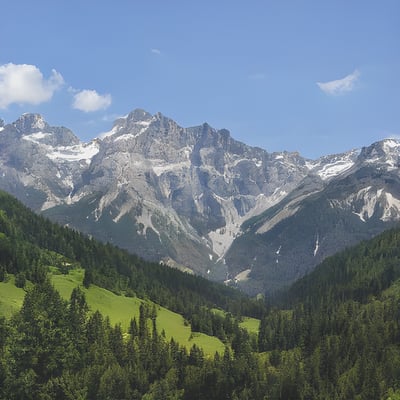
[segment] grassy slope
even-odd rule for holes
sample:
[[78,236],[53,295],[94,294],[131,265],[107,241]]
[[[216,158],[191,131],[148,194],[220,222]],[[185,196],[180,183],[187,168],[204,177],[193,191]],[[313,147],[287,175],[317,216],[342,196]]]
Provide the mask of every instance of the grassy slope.
[[[131,319],[135,317],[138,321],[139,313],[139,307],[143,300],[123,296],[119,296],[105,289],[92,285],[87,290],[81,285],[84,273],[82,269],[76,269],[70,271],[69,275],[55,274],[51,275],[51,281],[64,299],[69,299],[72,291],[76,287],[80,285],[85,293],[87,301],[92,311],[98,310],[104,315],[109,317],[111,324],[115,324],[119,323],[124,331],[127,331]],[[172,337],[178,342],[188,348],[195,344],[202,348],[206,354],[212,355],[217,351],[221,353],[224,351],[224,345],[218,338],[196,332],[192,333],[190,325],[185,324],[184,318],[179,314],[173,312],[163,307],[157,306],[157,326],[160,333],[163,329],[168,340]],[[14,282],[14,277],[10,274],[8,282],[0,282],[0,314],[9,317],[21,307],[25,293],[23,289],[15,287]],[[252,333],[258,334],[259,324],[260,320],[246,317],[239,325]],[[224,312],[220,310],[214,312]]]
[[0,282],[0,316],[4,316],[8,318],[15,312],[21,308],[25,294],[25,289],[17,288],[14,283],[14,276],[10,275],[7,282]]
[[258,319],[248,317],[244,317],[243,321],[239,324],[240,326],[241,327],[245,329],[250,333],[258,334],[259,330],[260,320]]
[[[247,317],[243,317],[243,319],[239,324],[240,327],[247,330],[250,333],[254,334],[258,334],[259,330],[260,320],[255,318]],[[212,311],[216,314],[221,316],[225,316],[225,312],[222,310],[214,308]]]
[[[138,322],[139,316],[139,306],[144,300],[117,295],[105,289],[92,285],[86,290],[82,285],[84,270],[71,270],[68,275],[56,274],[51,274],[51,281],[64,299],[69,299],[72,291],[72,289],[80,285],[85,294],[89,306],[92,311],[98,310],[105,316],[109,316],[111,324],[116,324],[120,323],[123,331],[127,331],[131,319],[135,317]],[[218,338],[206,335],[202,333],[192,333],[190,325],[185,324],[184,318],[179,314],[173,312],[163,307],[157,306],[157,327],[160,333],[163,329],[168,340],[172,337],[178,342],[189,349],[194,344],[200,347],[204,350],[205,354],[212,355],[217,351],[223,354],[225,346]],[[23,289],[15,287],[14,282],[14,277],[10,274],[8,282],[0,282],[0,314],[9,317],[21,307],[25,293]]]
[[[139,307],[143,300],[123,296],[119,296],[105,289],[92,285],[87,289],[83,288],[89,305],[92,311],[98,310],[104,315],[109,316],[111,324],[115,324],[120,323],[124,331],[127,331],[131,319],[135,317],[138,322],[139,314]],[[195,333],[191,340],[191,327],[184,324],[184,320],[182,316],[163,307],[157,306],[157,327],[160,333],[163,329],[168,340],[172,337],[181,344],[190,348],[194,343],[203,348],[206,354],[213,354],[217,351],[224,352],[224,345],[219,339],[200,333]],[[83,279],[83,270],[72,270],[69,275],[52,275],[52,282],[56,288],[64,298],[69,299],[71,293],[74,287],[80,285]]]

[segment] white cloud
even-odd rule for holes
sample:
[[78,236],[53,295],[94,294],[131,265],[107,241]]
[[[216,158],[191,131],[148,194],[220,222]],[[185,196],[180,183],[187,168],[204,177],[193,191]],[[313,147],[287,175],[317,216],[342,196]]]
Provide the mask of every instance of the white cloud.
[[149,51],[151,51],[151,53],[158,55],[162,54],[161,53],[161,52],[160,50],[156,48],[153,48]]
[[0,109],[5,109],[11,104],[15,103],[22,104],[31,104],[36,105],[50,100],[56,90],[60,88],[65,83],[62,75],[53,69],[49,79],[44,79],[43,75],[39,69],[33,65],[8,63],[0,66]]
[[359,71],[355,70],[353,73],[348,75],[341,79],[336,80],[327,82],[317,82],[317,84],[322,91],[329,95],[338,95],[346,93],[352,91],[355,87],[355,85],[360,75]]
[[86,112],[91,112],[107,108],[111,105],[112,99],[110,94],[106,94],[102,95],[98,94],[96,90],[82,90],[74,95],[73,108]]

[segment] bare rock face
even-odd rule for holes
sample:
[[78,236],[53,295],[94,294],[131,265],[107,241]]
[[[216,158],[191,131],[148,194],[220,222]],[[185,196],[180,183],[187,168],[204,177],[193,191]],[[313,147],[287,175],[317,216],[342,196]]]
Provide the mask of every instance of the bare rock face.
[[[385,223],[395,221],[399,214],[398,200],[400,195],[384,176],[398,176],[400,145],[395,141],[380,142],[362,150],[327,156],[315,161],[305,159],[298,154],[289,152],[269,153],[262,149],[248,146],[233,139],[226,129],[216,130],[206,124],[186,129],[159,113],[152,115],[138,108],[125,117],[117,119],[109,132],[88,143],[83,143],[68,129],[49,126],[39,114],[25,114],[12,124],[0,123],[0,187],[15,195],[29,206],[53,219],[153,260],[180,267],[217,280],[226,280],[240,285],[251,293],[275,286],[267,284],[276,278],[277,286],[294,279],[314,266],[315,262],[338,247],[332,244],[337,238],[322,237],[322,227],[304,235],[318,256],[297,257],[293,249],[285,267],[274,274],[277,250],[282,266],[286,241],[296,242],[289,228],[279,228],[295,224],[300,228],[310,216],[304,211],[312,202],[316,216],[328,210],[346,210],[359,221],[379,214]],[[387,182],[381,187],[370,185],[372,172],[379,175],[380,182]],[[329,193],[329,209],[315,201]],[[348,234],[357,240],[360,235]],[[325,242],[330,243],[324,251]]]
[[[143,236],[132,240],[133,245],[123,245],[145,256],[169,257],[199,273],[220,278],[226,278],[227,268],[224,262],[224,254],[240,232],[241,223],[246,219],[261,212],[276,203],[295,187],[308,171],[304,159],[295,153],[270,154],[261,149],[250,147],[231,138],[227,130],[216,131],[207,124],[191,128],[182,128],[173,121],[159,113],[153,116],[142,110],[135,110],[127,116],[116,121],[111,131],[102,136],[98,152],[91,161],[81,185],[75,187],[72,203],[85,199],[92,193],[99,193],[98,203],[93,213],[95,219],[99,221],[107,214],[117,224],[123,220],[130,219],[135,229],[129,236]],[[147,242],[152,248],[142,243],[149,234],[152,240]],[[137,241],[141,242],[142,252],[134,246]],[[285,167],[284,163],[290,163],[290,169]]]
[[399,167],[400,145],[398,141],[388,139],[374,144],[359,151],[352,151],[345,154],[325,157],[312,163],[310,174],[290,193],[280,203],[248,221],[242,226],[243,234],[234,242],[225,256],[233,277],[246,269],[250,271],[247,281],[238,283],[246,290],[252,293],[262,290],[272,291],[290,283],[307,273],[327,257],[347,247],[374,236],[398,224],[400,220],[400,172]]

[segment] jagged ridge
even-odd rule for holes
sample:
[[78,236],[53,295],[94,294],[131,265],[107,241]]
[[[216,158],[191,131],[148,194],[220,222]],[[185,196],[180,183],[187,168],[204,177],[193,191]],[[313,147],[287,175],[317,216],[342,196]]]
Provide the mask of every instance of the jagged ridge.
[[[397,141],[383,141],[362,150],[355,150],[342,154],[323,157],[314,161],[289,152],[272,153],[246,145],[233,139],[226,129],[216,130],[206,124],[185,129],[160,113],[153,115],[138,109],[116,120],[111,130],[89,143],[82,143],[69,129],[51,127],[38,114],[25,114],[12,124],[2,126],[0,137],[0,187],[15,195],[35,210],[43,212],[52,218],[151,259],[186,268],[218,280],[230,278],[243,271],[249,271],[238,277],[252,277],[247,285],[262,291],[265,283],[254,285],[254,280],[269,280],[271,275],[258,273],[263,265],[271,269],[271,262],[276,262],[275,252],[281,257],[286,249],[277,232],[283,222],[290,226],[295,217],[299,220],[305,203],[325,195],[329,187],[334,194],[336,183],[349,176],[358,181],[357,172],[368,167],[379,175],[383,172],[398,175],[399,145]],[[370,187],[363,183],[343,192],[348,196],[330,199],[328,210],[346,210],[363,223],[377,204],[386,204],[382,222],[390,222],[397,219],[400,194],[392,190],[392,185]],[[288,271],[278,281],[289,281],[312,267],[317,259],[314,254],[325,256],[321,227],[312,233],[312,262],[299,259],[292,252],[291,263],[296,262],[296,273]],[[247,251],[237,250],[248,245],[250,235],[255,249],[250,263]]]

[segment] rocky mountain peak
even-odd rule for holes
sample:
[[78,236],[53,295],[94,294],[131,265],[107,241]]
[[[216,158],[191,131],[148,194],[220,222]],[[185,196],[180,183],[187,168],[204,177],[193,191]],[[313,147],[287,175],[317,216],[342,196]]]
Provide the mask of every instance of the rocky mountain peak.
[[[136,109],[117,119],[111,130],[90,143],[84,144],[67,128],[49,126],[40,114],[25,114],[12,124],[0,123],[0,171],[0,187],[12,192],[36,210],[45,211],[61,222],[133,251],[155,261],[168,257],[178,263],[213,279],[224,280],[227,275],[250,271],[249,282],[267,277],[264,272],[268,267],[271,274],[281,270],[290,276],[292,266],[301,262],[301,272],[351,240],[351,232],[367,231],[374,221],[382,225],[399,219],[400,201],[399,188],[400,141],[387,139],[359,150],[308,160],[296,152],[269,152],[235,140],[226,129],[216,129],[205,123],[192,127],[184,127],[160,113],[151,114],[142,109]],[[295,254],[302,254],[297,242],[309,249],[304,262]],[[292,228],[299,224],[290,218],[303,218],[305,225],[299,230]]]
[[383,156],[394,151],[398,151],[400,147],[400,142],[395,139],[383,139],[385,140],[378,141],[374,143],[369,146],[362,148],[360,156],[367,158],[379,156]]
[[400,162],[400,141],[395,139],[384,139],[384,140],[376,142],[371,145],[367,147],[362,148],[360,153],[359,160],[367,164],[371,164],[383,166],[390,169],[399,168]]
[[13,124],[17,131],[24,134],[28,134],[38,132],[44,130],[48,130],[46,129],[50,127],[40,114],[27,113],[20,116]]
[[154,118],[151,114],[142,109],[135,109],[127,115],[119,118],[115,120],[113,126],[111,130],[100,135],[99,139],[103,140],[105,139],[113,141],[118,140],[135,138],[141,135],[147,129]]
[[10,141],[22,139],[25,144],[29,143],[37,145],[45,145],[53,147],[62,146],[73,146],[81,144],[80,140],[76,137],[72,131],[64,127],[56,127],[50,126],[40,114],[30,113],[25,113],[19,117],[16,121],[9,125],[5,125],[3,129],[7,130],[7,140]]
[[158,133],[158,134],[165,135],[176,134],[176,133],[181,131],[182,129],[174,120],[166,116],[159,112],[158,112],[153,116],[155,128],[157,129]]
[[5,121],[0,118],[0,128],[3,128],[5,123],[3,122]]
[[129,121],[136,122],[143,121],[147,121],[151,119],[152,117],[152,115],[146,111],[142,109],[136,109],[134,110],[128,114],[127,119]]

